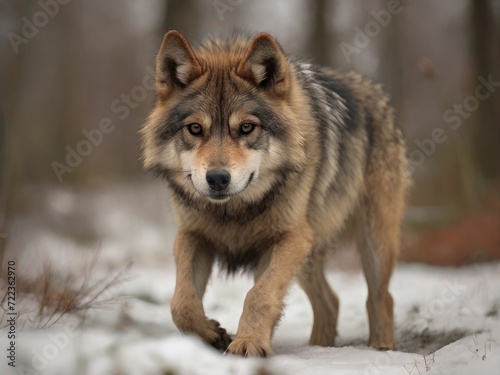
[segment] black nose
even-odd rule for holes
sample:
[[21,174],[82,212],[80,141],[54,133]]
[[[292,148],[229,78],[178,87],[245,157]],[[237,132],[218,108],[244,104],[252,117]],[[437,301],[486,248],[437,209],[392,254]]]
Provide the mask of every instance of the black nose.
[[218,192],[223,190],[229,185],[231,178],[230,174],[225,170],[209,170],[206,175],[206,179],[211,189]]

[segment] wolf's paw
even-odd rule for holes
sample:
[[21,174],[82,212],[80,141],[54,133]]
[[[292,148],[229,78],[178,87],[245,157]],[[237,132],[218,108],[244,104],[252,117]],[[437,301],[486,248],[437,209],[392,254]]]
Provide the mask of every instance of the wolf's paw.
[[205,342],[217,349],[223,351],[225,351],[231,342],[231,339],[224,328],[220,327],[220,324],[216,321],[207,319],[204,315],[193,310],[189,311],[177,309],[172,311],[172,317],[174,322],[181,332],[189,334],[196,334]]
[[230,336],[229,336],[224,328],[222,328],[218,322],[214,320],[208,320],[209,328],[209,332],[206,336],[205,340],[212,346],[216,349],[220,351],[226,351],[228,347],[232,340]]
[[246,356],[267,357],[272,354],[272,349],[270,343],[265,341],[260,338],[237,338],[231,343],[227,349],[226,353],[231,354]]
[[385,342],[378,340],[370,340],[369,345],[370,346],[375,349],[381,351],[395,350],[395,346],[393,342],[391,341],[385,341]]

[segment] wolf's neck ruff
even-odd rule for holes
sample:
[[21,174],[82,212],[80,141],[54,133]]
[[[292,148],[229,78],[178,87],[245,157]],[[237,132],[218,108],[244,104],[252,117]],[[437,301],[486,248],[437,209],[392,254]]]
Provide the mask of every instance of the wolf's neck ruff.
[[174,199],[187,208],[194,210],[201,214],[207,215],[222,224],[227,223],[235,223],[240,225],[244,225],[250,221],[255,219],[260,215],[266,212],[280,196],[285,188],[291,176],[300,172],[294,169],[285,167],[281,168],[275,172],[278,177],[273,185],[259,200],[255,201],[245,202],[240,199],[232,200],[222,203],[211,202],[200,198],[186,191],[172,176],[176,173],[180,173],[166,169],[159,166],[152,169],[155,176],[163,179],[167,182]]

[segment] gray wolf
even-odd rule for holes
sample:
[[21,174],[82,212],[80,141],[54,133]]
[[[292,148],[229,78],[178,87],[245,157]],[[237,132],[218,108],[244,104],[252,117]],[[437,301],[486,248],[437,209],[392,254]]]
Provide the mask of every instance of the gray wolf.
[[[404,139],[394,120],[394,113],[382,88],[354,73],[341,73],[301,61],[287,55],[274,37],[266,33],[250,36],[236,33],[222,38],[209,38],[193,46],[178,31],[169,31],[165,36],[156,60],[156,104],[142,130],[144,167],[165,179],[168,184],[172,209],[178,226],[174,249],[176,268],[176,287],[171,303],[172,320],[182,332],[193,333],[217,348],[237,355],[266,356],[272,353],[271,339],[282,312],[284,298],[292,281],[297,279],[312,303],[314,321],[310,341],[312,345],[332,346],[335,340],[339,301],[327,282],[323,269],[326,256],[339,241],[356,239],[368,287],[369,346],[379,349],[394,349],[393,318],[393,300],[388,290],[389,280],[399,253],[400,230],[408,181]],[[232,339],[219,324],[205,315],[202,299],[215,262],[230,273],[242,270],[253,271],[255,284],[247,294],[236,334]]]

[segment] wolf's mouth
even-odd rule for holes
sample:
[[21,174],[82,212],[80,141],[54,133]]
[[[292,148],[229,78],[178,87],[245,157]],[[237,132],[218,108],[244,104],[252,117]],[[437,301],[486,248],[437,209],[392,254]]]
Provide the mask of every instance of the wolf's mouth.
[[236,192],[223,192],[225,191],[219,192],[210,193],[209,198],[220,202],[223,201],[227,200],[232,196],[239,194],[246,189],[253,179],[254,177],[254,173],[256,172],[252,172],[249,177],[243,188]]
[[249,184],[250,184],[254,177],[254,173],[256,172],[252,172],[249,177],[249,178],[246,183],[244,187],[239,191],[236,193],[233,194],[238,194],[247,188]]
[[217,192],[213,191],[211,191],[207,194],[206,192],[199,191],[193,183],[192,175],[190,174],[187,176],[193,185],[193,186],[198,193],[202,195],[215,201],[222,202],[227,200],[233,196],[239,194],[248,187],[252,181],[254,177],[255,173],[256,172],[252,172],[248,178],[247,182],[245,184],[242,188],[237,191],[229,191],[225,190]]

